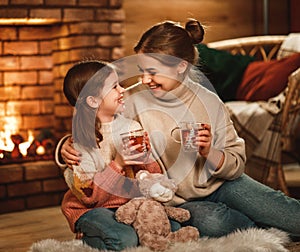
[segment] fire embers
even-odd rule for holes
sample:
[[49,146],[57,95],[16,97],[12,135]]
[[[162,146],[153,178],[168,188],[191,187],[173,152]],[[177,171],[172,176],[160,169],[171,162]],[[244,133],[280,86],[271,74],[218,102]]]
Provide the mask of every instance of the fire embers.
[[47,130],[42,130],[35,138],[31,135],[26,142],[23,137],[19,134],[14,134],[10,136],[11,141],[13,144],[12,150],[4,149],[0,149],[0,163],[11,163],[40,160],[48,160],[53,159],[53,155],[55,146],[55,139],[51,132]]

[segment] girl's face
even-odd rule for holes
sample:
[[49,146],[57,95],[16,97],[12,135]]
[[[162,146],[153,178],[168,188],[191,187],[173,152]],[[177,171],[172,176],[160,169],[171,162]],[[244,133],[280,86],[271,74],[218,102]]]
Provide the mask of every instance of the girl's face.
[[117,74],[114,72],[108,76],[104,83],[104,88],[102,92],[103,97],[100,104],[97,114],[101,122],[105,122],[112,121],[114,117],[115,114],[123,111],[124,109],[124,99],[123,101],[124,88],[119,85],[118,78]]
[[139,58],[138,67],[140,72],[143,72],[141,77],[142,83],[148,86],[155,96],[159,97],[164,95],[165,93],[174,89],[178,87],[181,83],[179,78],[180,74],[184,72],[184,70],[180,64],[176,66],[169,66],[165,65],[158,60],[149,56],[145,55],[141,55]]

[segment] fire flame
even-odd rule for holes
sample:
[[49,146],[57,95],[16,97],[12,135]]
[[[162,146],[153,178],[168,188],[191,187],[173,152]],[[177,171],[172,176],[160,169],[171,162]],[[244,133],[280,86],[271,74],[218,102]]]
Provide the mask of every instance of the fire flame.
[[32,131],[29,130],[28,133],[28,139],[27,141],[22,143],[19,145],[19,149],[22,155],[25,156],[27,155],[27,150],[30,146],[34,139],[34,137]]
[[17,130],[17,122],[16,118],[12,117],[13,118],[5,118],[4,127],[4,131],[0,131],[0,149],[6,151],[12,151],[14,147],[14,143],[12,141],[10,137],[11,135],[16,134]]
[[[0,150],[11,152],[14,148],[14,144],[11,139],[11,135],[16,134],[18,131],[17,123],[17,119],[13,117],[9,117],[11,118],[5,118],[4,127],[3,126],[4,131],[0,131]],[[19,149],[22,155],[25,156],[27,155],[27,150],[33,141],[34,139],[32,131],[28,130],[28,141],[24,142],[19,145]]]

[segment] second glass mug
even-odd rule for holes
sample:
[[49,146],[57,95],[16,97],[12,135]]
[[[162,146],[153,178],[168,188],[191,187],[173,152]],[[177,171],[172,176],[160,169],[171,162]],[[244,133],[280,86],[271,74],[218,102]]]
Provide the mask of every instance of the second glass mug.
[[[181,143],[184,152],[197,152],[199,148],[197,148],[199,147],[194,145],[194,138],[196,137],[198,130],[203,129],[203,123],[199,122],[180,122],[179,125],[181,126],[178,126],[171,130],[171,136],[175,142],[180,143]],[[176,139],[173,135],[176,130],[179,130],[180,132],[180,140]]]

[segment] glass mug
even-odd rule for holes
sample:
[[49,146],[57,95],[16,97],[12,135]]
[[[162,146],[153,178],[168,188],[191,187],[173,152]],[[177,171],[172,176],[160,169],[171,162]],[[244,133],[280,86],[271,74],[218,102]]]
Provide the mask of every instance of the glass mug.
[[142,129],[138,129],[140,130],[135,130],[127,132],[120,134],[122,141],[125,147],[125,148],[129,148],[128,143],[133,140],[134,142],[131,144],[134,145],[141,144],[141,147],[137,148],[136,151],[142,153],[143,151],[144,155],[142,158],[146,157],[147,153],[147,147],[145,141],[144,135],[145,131]]
[[[198,130],[203,129],[203,123],[197,122],[180,122],[179,124],[180,126],[179,127],[175,127],[171,132],[171,136],[175,142],[180,143],[181,143],[182,147],[185,152],[197,152],[199,149],[199,147],[195,145],[194,144],[194,138],[196,137],[197,133]],[[180,140],[177,140],[173,135],[176,130],[180,130]]]

